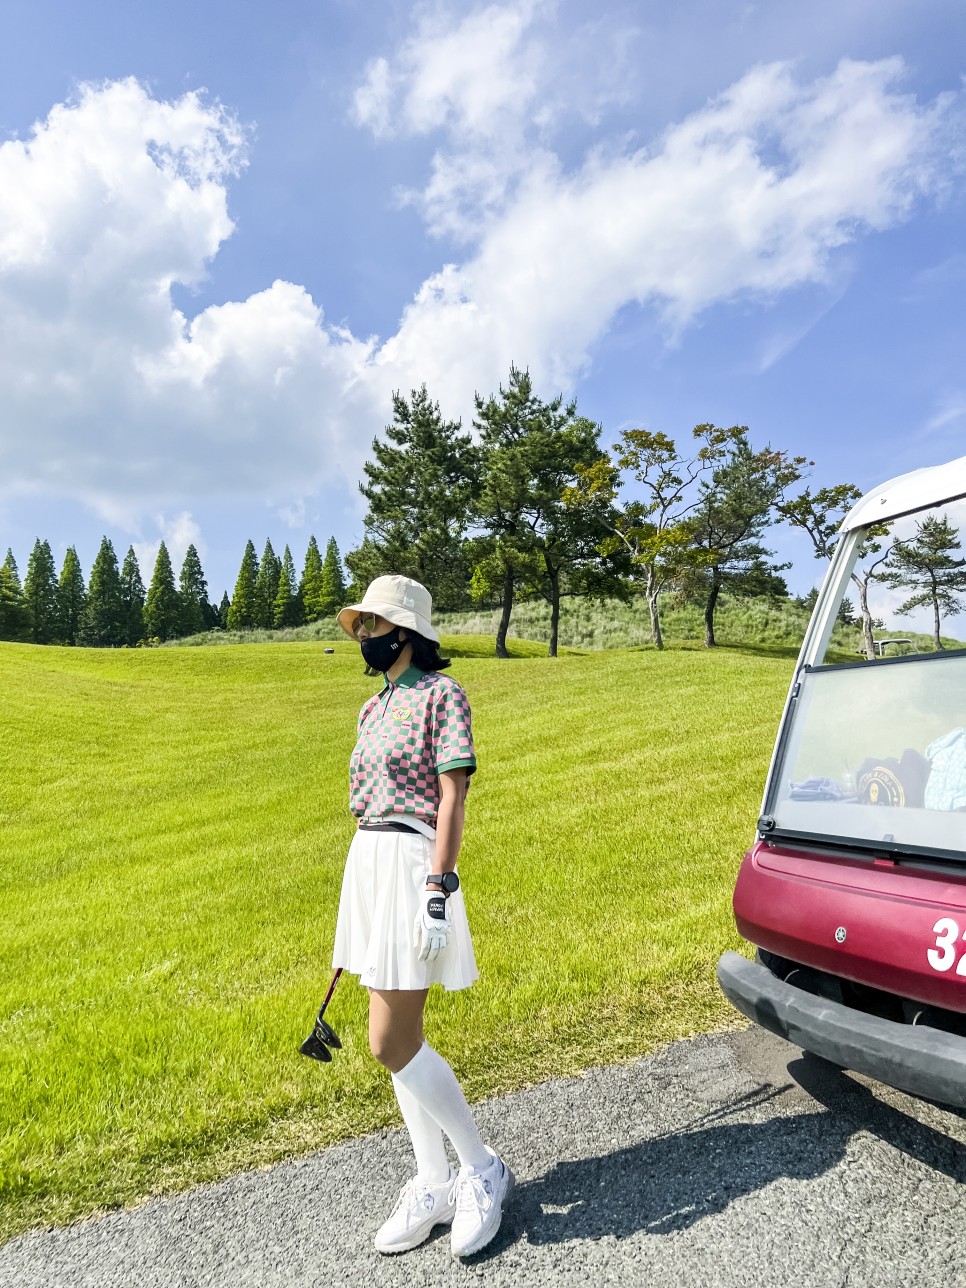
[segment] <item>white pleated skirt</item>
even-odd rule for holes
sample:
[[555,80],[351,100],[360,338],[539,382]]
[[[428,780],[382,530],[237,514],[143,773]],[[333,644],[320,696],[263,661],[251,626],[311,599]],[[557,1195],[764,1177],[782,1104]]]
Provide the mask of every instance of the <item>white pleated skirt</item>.
[[447,946],[434,962],[420,962],[413,941],[414,921],[422,905],[426,876],[434,871],[435,841],[419,833],[398,831],[356,831],[348,853],[342,886],[332,964],[358,976],[362,986],[385,990],[419,990],[436,983],[451,991],[467,987],[479,978],[461,889],[447,900],[447,914],[453,928]]

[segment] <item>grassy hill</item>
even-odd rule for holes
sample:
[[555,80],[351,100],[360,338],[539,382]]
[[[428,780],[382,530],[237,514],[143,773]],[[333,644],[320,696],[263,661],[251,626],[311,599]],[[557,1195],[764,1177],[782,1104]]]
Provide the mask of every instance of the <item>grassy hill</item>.
[[[358,707],[371,690],[354,646],[342,640],[328,656],[319,642],[239,648],[108,651],[0,645],[0,903],[4,966],[0,981],[0,1234],[59,1220],[311,1149],[397,1121],[389,1080],[366,1052],[364,990],[344,978],[329,1013],[346,1046],[330,1067],[316,1066],[296,1053],[327,983],[338,892],[352,825],[346,806],[347,765]],[[492,639],[460,635],[443,640],[473,703],[480,768],[471,791],[461,869],[482,978],[470,991],[431,998],[427,1036],[452,1062],[472,1099],[643,1052],[665,1040],[734,1020],[713,979],[717,955],[738,943],[729,913],[733,876],[753,831],[766,766],[792,663],[788,651],[679,649],[540,656],[542,645],[515,641],[510,663],[491,658]]]
[[[561,612],[560,645],[581,650],[597,650],[635,647],[652,648],[647,604],[640,596],[627,605],[617,600],[598,603],[582,598],[564,599]],[[778,601],[766,598],[736,598],[723,595],[716,616],[716,638],[720,644],[777,647],[799,650],[811,614],[793,601]],[[342,634],[333,618],[302,627],[276,631],[213,632],[170,642],[175,646],[234,643],[303,642],[331,639]],[[704,642],[703,611],[697,604],[677,605],[670,599],[661,608],[662,630],[669,645]],[[498,608],[438,615],[439,630],[451,634],[491,637],[485,655],[491,655],[500,613]],[[512,611],[511,632],[519,640],[545,644],[549,638],[550,608],[545,601],[519,602]],[[832,647],[843,655],[853,655],[863,646],[859,628],[838,625],[833,634]],[[932,637],[895,626],[875,631],[877,637],[897,635],[912,638],[923,652],[932,650]],[[955,638],[943,636],[946,647],[963,647]]]

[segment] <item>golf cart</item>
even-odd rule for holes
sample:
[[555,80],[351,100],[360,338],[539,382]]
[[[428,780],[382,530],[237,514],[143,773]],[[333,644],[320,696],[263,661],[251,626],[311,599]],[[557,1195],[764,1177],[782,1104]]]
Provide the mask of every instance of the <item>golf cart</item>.
[[887,638],[873,641],[874,650],[878,657],[893,655],[902,656],[919,652],[913,640],[906,638]]
[[818,1056],[919,1096],[966,1109],[966,647],[898,655],[879,650],[875,660],[845,661],[827,657],[830,636],[854,569],[860,568],[873,541],[881,552],[891,543],[912,541],[926,517],[945,519],[966,538],[966,461],[965,457],[943,466],[914,471],[873,490],[849,512],[806,633],[781,721],[753,846],[743,859],[733,899],[737,929],[757,949],[755,961],[730,951],[718,961],[718,978],[726,995],[742,1014]]

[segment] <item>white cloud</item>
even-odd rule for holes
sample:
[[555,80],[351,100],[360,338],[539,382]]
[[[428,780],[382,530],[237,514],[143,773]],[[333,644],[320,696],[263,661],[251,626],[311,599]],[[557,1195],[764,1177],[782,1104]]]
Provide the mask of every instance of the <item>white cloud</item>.
[[[226,110],[196,94],[160,104],[133,80],[82,90],[75,104],[57,106],[26,141],[0,144],[0,476],[7,487],[37,487],[81,497],[137,532],[138,515],[199,495],[244,494],[287,500],[310,495],[324,480],[355,479],[373,434],[384,422],[390,391],[426,381],[447,414],[468,414],[474,385],[489,393],[515,362],[529,366],[540,388],[570,390],[617,311],[634,302],[657,309],[672,334],[713,304],[748,295],[767,298],[811,282],[834,290],[831,255],[861,234],[900,223],[935,188],[951,95],[924,105],[899,90],[901,62],[843,63],[828,77],[801,85],[783,63],[759,67],[642,150],[613,139],[571,168],[528,127],[517,135],[521,161],[511,185],[493,161],[490,131],[511,112],[509,80],[491,65],[501,49],[511,69],[528,60],[527,14],[493,6],[477,35],[495,82],[488,88],[450,77],[440,51],[418,63],[428,77],[419,92],[390,65],[369,72],[360,117],[374,126],[399,111],[411,130],[445,122],[448,161],[436,164],[424,194],[429,221],[451,218],[472,249],[428,278],[402,313],[398,332],[380,344],[331,325],[303,286],[280,280],[244,300],[208,307],[190,321],[172,303],[170,287],[199,281],[233,227],[227,212],[227,184],[245,163],[245,132]],[[550,100],[524,80],[518,96],[535,123]]]
[[176,581],[188,546],[194,545],[203,564],[208,551],[200,527],[188,510],[169,517],[161,512],[154,517],[159,533],[155,539],[132,542],[146,587],[150,584],[161,542],[164,541],[170,558]]
[[517,3],[495,4],[469,11],[425,10],[417,21],[416,30],[391,59],[379,56],[370,62],[353,99],[353,118],[380,139],[439,134],[444,141],[432,158],[428,182],[396,193],[399,202],[418,207],[431,234],[469,242],[502,210],[521,177],[538,165],[553,164],[550,141],[568,120],[597,126],[610,107],[628,103],[637,80],[631,53],[639,32],[608,17],[560,29],[556,0],[525,0]]
[[946,430],[955,425],[966,418],[966,389],[947,392],[940,400],[937,409],[927,422],[925,426],[925,431],[930,434],[942,430]]
[[756,374],[764,373],[796,348],[843,297],[849,285],[849,277],[842,273],[842,278],[831,291],[825,290],[818,299],[810,302],[798,315],[785,316],[780,322],[776,323],[760,343],[752,368]]
[[893,59],[877,63],[844,62],[828,77],[801,86],[784,63],[754,69],[724,94],[674,127],[652,149],[589,159],[576,173],[564,174],[558,166],[536,164],[500,218],[484,229],[476,254],[461,265],[450,264],[426,282],[405,314],[399,331],[375,358],[405,366],[433,363],[433,389],[462,374],[461,354],[472,354],[476,372],[505,373],[511,360],[528,364],[541,384],[568,387],[589,361],[594,344],[619,309],[632,302],[657,307],[671,330],[682,328],[712,304],[748,295],[766,298],[810,282],[831,285],[830,254],[866,231],[884,229],[907,218],[917,198],[933,190],[938,170],[938,148],[951,96],[925,106],[895,89],[903,64]]
[[381,56],[371,61],[353,99],[354,116],[358,124],[368,126],[377,137],[428,133],[448,125],[459,132],[486,139],[497,137],[530,106],[536,96],[544,53],[541,45],[523,45],[523,38],[541,6],[535,3],[491,5],[454,22],[441,14],[425,12],[419,21],[415,35],[405,42],[392,62]]
[[376,411],[363,377],[370,346],[325,322],[303,287],[280,281],[246,300],[207,309],[189,323],[171,301],[171,285],[197,283],[233,227],[227,212],[227,182],[245,163],[245,131],[226,110],[194,93],[169,103],[155,101],[138,82],[131,80],[82,89],[75,104],[56,106],[26,140],[0,144],[0,414],[3,480],[29,480],[53,490],[82,495],[109,517],[139,509],[145,498],[258,491],[299,476],[308,488],[325,473],[355,472],[354,441],[358,420]]
[[286,527],[293,531],[303,529],[306,521],[306,507],[304,497],[298,497],[291,504],[277,508],[278,517]]

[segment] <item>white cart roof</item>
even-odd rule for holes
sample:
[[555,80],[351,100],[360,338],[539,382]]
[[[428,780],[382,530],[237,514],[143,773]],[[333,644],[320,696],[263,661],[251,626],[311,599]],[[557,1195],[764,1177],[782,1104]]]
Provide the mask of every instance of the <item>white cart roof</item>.
[[938,505],[966,496],[966,455],[943,465],[924,468],[903,475],[882,484],[865,495],[847,515],[840,529],[843,533],[874,523],[888,521],[931,505]]

